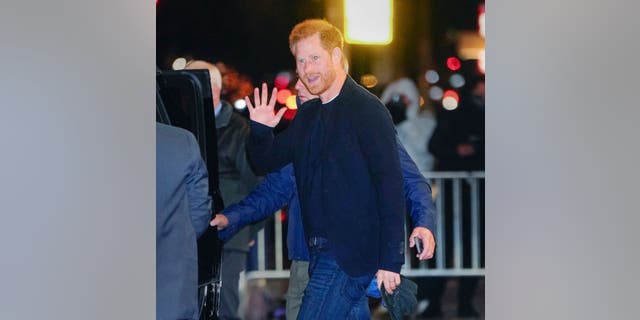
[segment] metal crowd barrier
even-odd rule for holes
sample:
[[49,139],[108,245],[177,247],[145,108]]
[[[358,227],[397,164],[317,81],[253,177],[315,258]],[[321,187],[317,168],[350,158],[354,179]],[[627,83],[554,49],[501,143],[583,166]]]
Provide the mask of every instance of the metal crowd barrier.
[[[483,261],[483,249],[481,217],[485,213],[481,205],[485,176],[483,171],[476,172],[422,172],[432,186],[432,194],[436,209],[436,252],[432,259],[425,261],[417,261],[415,249],[408,248],[408,237],[412,229],[405,229],[407,247],[405,251],[405,263],[402,268],[401,274],[412,277],[439,276],[484,276],[485,272]],[[278,211],[273,218],[269,219],[264,228],[257,235],[255,244],[257,253],[256,269],[246,273],[246,279],[283,279],[289,277],[289,270],[284,266],[289,264],[284,243],[286,239],[285,227],[281,218],[283,212]],[[463,243],[463,222],[469,223],[470,233],[468,237],[467,247]],[[467,263],[462,262],[466,255]]]

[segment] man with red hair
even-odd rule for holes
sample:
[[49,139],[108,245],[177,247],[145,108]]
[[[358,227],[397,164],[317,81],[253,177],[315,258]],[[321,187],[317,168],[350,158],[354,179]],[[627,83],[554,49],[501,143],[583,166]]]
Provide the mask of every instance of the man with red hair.
[[380,100],[358,84],[345,73],[342,35],[337,28],[324,20],[313,19],[304,21],[295,26],[289,36],[290,48],[295,58],[298,76],[308,90],[319,98],[300,110],[289,127],[275,138],[272,132],[284,113],[284,108],[274,114],[276,88],[269,99],[266,84],[254,91],[254,106],[246,96],[251,120],[251,134],[248,143],[250,158],[258,174],[274,171],[289,163],[293,163],[302,212],[304,230],[310,255],[309,283],[306,289],[298,319],[370,319],[365,291],[371,279],[377,275],[378,286],[383,285],[390,294],[400,283],[399,271],[404,261],[404,223],[405,205],[403,183],[394,129],[390,115]]

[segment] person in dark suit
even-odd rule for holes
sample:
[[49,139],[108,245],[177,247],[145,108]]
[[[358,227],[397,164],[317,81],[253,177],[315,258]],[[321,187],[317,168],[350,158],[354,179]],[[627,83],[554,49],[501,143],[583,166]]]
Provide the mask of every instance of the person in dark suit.
[[208,174],[195,137],[187,130],[162,124],[156,122],[156,316],[157,320],[199,319],[197,284],[198,273],[197,250],[197,239],[206,230],[211,214],[211,199],[209,195]]

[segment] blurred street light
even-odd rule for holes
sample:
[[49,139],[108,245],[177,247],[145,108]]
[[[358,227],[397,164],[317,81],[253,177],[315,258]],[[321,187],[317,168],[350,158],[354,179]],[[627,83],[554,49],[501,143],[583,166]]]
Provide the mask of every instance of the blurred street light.
[[425,74],[425,79],[428,83],[433,84],[437,83],[439,80],[439,74],[434,70],[427,70]]
[[438,86],[434,86],[429,89],[429,96],[432,100],[437,101],[443,98],[443,90]]
[[287,89],[284,89],[277,92],[277,102],[281,104],[285,104],[287,100],[292,94],[292,92],[291,91]]
[[481,50],[478,56],[478,70],[483,74],[485,74],[485,49]]
[[274,85],[280,90],[288,87],[292,77],[290,72],[284,71],[282,71],[276,75],[274,82]]
[[456,91],[452,90],[446,90],[443,96],[442,104],[445,109],[450,111],[454,110],[458,107],[459,97]]
[[245,103],[244,99],[239,99],[234,102],[234,106],[237,110],[241,110],[247,107],[246,102]]
[[449,83],[452,87],[456,88],[460,88],[465,85],[465,80],[463,76],[457,73],[455,73],[451,75],[449,79]]
[[296,95],[290,95],[286,100],[286,107],[293,110],[297,109]]
[[378,83],[377,77],[375,75],[371,74],[366,74],[361,77],[361,82],[364,86],[368,88],[372,88],[376,86]]
[[186,59],[182,57],[179,57],[175,59],[172,64],[172,69],[175,70],[183,70],[185,67],[187,63]]
[[344,0],[344,33],[346,42],[354,44],[362,44],[385,45],[391,43],[393,36],[393,0]]
[[484,38],[485,38],[485,7],[484,3],[483,3],[479,5],[478,10],[478,30],[480,35]]
[[459,59],[455,57],[449,57],[446,62],[447,67],[451,70],[454,71],[456,71],[461,68],[461,63]]

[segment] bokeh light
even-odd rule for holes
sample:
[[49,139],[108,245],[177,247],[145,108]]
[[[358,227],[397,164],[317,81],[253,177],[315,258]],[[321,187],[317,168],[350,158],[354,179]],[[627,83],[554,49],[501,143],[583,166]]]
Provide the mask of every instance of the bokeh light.
[[433,84],[437,83],[439,80],[439,73],[434,70],[427,70],[425,74],[425,79],[428,83]]
[[452,90],[446,90],[443,95],[442,103],[443,107],[447,110],[454,110],[458,107],[459,97],[458,93],[456,91]]
[[182,70],[186,67],[187,61],[186,59],[182,57],[179,57],[175,59],[172,64],[172,69],[175,70]]
[[443,96],[443,89],[438,86],[434,86],[429,89],[429,98],[435,101],[439,101]]
[[478,30],[480,35],[484,38],[485,38],[485,7],[484,3],[483,3],[479,5],[478,10]]
[[483,49],[479,52],[478,59],[478,70],[483,74],[485,74],[485,49]]
[[393,35],[393,0],[344,0],[344,35],[347,43],[362,44],[374,44],[383,45],[388,44],[392,41]]
[[281,104],[285,104],[287,100],[292,94],[291,90],[285,89],[277,92],[277,99],[276,97],[277,102]]
[[450,111],[455,110],[458,106],[458,100],[457,100],[452,97],[446,97],[442,100],[442,104],[445,109]]
[[291,95],[286,99],[286,103],[285,104],[288,109],[292,109],[293,110],[297,109],[296,95]]
[[366,74],[361,77],[361,81],[362,85],[368,88],[372,88],[376,86],[378,83],[377,77],[375,75],[371,74]]
[[244,99],[239,99],[234,102],[234,106],[237,110],[241,110],[246,108],[247,107],[246,103]]
[[297,112],[297,109],[289,109],[288,107],[283,116],[283,119],[290,121],[294,118]]
[[290,72],[284,71],[282,71],[276,75],[274,82],[275,87],[279,90],[283,89],[288,87],[290,83],[292,77]]
[[457,92],[454,90],[446,90],[443,95],[443,97],[453,97],[454,99],[459,100],[459,96]]
[[460,69],[461,67],[461,61],[456,57],[449,57],[446,62],[446,64],[449,69],[453,71],[456,71]]
[[465,85],[465,80],[463,76],[457,73],[455,73],[451,75],[449,79],[449,83],[452,87],[456,88],[460,88]]

